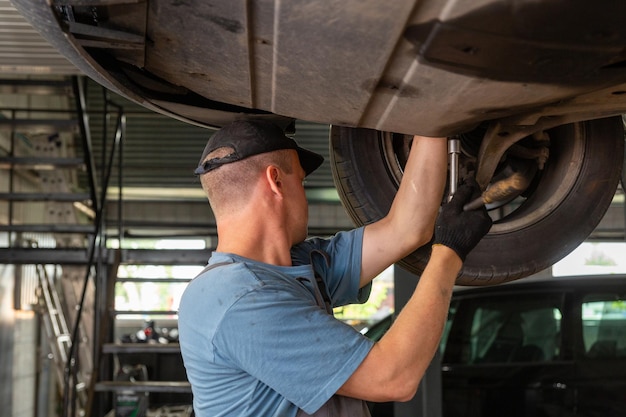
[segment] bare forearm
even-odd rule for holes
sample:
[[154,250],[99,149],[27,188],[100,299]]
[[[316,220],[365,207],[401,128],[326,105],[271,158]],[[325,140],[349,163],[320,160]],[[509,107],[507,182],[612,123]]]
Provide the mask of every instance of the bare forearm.
[[365,285],[375,276],[390,265],[417,249],[431,238],[437,213],[442,201],[447,169],[447,142],[445,138],[430,138],[415,136],[409,159],[406,165],[402,182],[386,217],[375,223],[366,226],[364,235],[361,286]]
[[[422,244],[430,239],[441,202],[446,179],[447,165],[447,142],[445,138],[432,138],[415,136],[413,142],[409,159],[406,164],[402,183],[395,198],[389,213],[389,216],[398,232],[402,232],[401,236],[423,236]],[[411,247],[410,251],[416,249]]]
[[438,346],[447,314],[455,279],[462,265],[461,261],[454,251],[444,246],[435,246],[430,261],[424,271],[414,293],[387,333],[372,349],[362,364],[339,392],[343,394],[374,401],[407,400],[412,397]]
[[434,246],[431,260],[425,269],[413,294],[398,316],[392,327],[379,343],[381,349],[394,358],[390,370],[391,374],[402,384],[413,384],[416,388],[438,347],[448,311],[455,280],[462,266],[460,258],[449,248],[442,246]]

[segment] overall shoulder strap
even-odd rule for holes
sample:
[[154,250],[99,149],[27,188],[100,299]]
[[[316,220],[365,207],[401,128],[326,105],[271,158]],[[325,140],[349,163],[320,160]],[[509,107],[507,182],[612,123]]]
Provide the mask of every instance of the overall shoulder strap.
[[309,255],[312,269],[315,277],[315,281],[317,285],[319,291],[324,301],[326,311],[330,314],[333,315],[332,303],[325,282],[321,276],[316,270],[313,262],[313,258],[315,254],[321,255],[328,266],[330,262],[329,255],[325,252],[317,249],[312,251],[311,251]]
[[226,262],[221,262],[213,264],[208,265],[198,274],[196,275],[198,276],[204,273],[217,267],[229,264],[233,263],[232,262],[228,262],[224,261]]

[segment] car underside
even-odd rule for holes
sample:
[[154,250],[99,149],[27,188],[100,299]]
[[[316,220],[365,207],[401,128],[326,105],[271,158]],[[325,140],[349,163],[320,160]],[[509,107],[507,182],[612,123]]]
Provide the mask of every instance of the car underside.
[[[225,1],[33,0],[13,0],[17,9],[58,49],[84,73],[111,90],[153,110],[201,126],[218,127],[238,118],[266,118],[290,131],[295,118],[332,125],[330,142],[334,177],[344,205],[356,224],[367,224],[385,216],[398,186],[413,134],[450,137],[458,148],[450,182],[467,175],[475,176],[485,192],[485,201],[495,224],[490,232],[468,258],[457,283],[465,285],[495,284],[528,276],[553,264],[580,244],[601,220],[617,189],[624,160],[624,127],[621,115],[626,111],[626,4],[619,2],[594,3],[580,0],[462,0],[458,1],[416,0]],[[405,258],[401,264],[419,274],[429,256],[425,247]]]

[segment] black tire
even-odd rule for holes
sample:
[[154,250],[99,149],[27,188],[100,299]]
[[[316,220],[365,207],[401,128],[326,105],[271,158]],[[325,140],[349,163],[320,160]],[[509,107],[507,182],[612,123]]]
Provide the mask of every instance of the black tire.
[[[497,219],[489,233],[469,255],[456,284],[462,285],[493,285],[525,277],[549,267],[569,253],[585,240],[601,220],[611,202],[620,179],[624,150],[624,129],[621,116],[560,126],[547,132],[551,137],[550,156],[544,169],[535,181],[524,201],[509,214]],[[332,126],[331,132],[331,165],[336,186],[344,207],[356,225],[370,224],[383,217],[388,211],[397,190],[408,151],[409,141],[405,136],[376,131]],[[415,274],[421,274],[429,257],[430,247],[422,247],[398,263]]]

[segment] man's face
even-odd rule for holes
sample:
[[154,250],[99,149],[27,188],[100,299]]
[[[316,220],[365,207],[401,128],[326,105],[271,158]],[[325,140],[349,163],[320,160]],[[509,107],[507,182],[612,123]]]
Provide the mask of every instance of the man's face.
[[305,173],[300,164],[296,151],[292,151],[292,174],[287,175],[286,182],[286,195],[288,207],[287,218],[288,224],[292,231],[294,240],[293,244],[303,241],[308,236],[308,204],[304,188],[304,183]]

